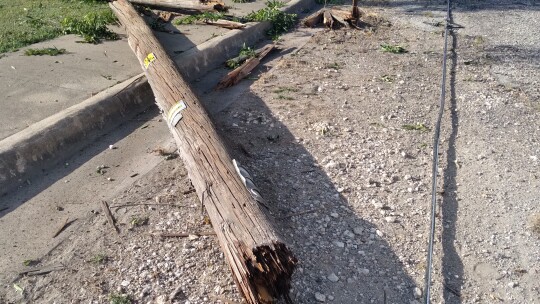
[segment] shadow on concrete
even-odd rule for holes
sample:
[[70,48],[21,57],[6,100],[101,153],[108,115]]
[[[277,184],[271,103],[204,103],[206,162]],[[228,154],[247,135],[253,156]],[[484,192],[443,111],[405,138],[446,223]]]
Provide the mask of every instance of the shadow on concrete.
[[59,160],[52,161],[44,167],[40,169],[40,173],[34,173],[21,185],[17,189],[0,196],[0,218],[13,211],[26,202],[69,174],[94,157],[104,151],[108,149],[110,143],[118,141],[130,134],[149,120],[157,115],[158,111],[157,107],[153,106],[145,111],[131,116],[125,116],[121,122],[117,121],[114,125],[110,125],[104,130],[96,131],[80,139],[85,143],[75,150],[69,151],[70,155],[65,155]]

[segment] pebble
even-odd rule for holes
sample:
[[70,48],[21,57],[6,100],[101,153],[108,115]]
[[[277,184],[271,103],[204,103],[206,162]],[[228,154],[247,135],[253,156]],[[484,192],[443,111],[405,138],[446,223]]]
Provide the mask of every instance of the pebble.
[[380,237],[383,237],[384,235],[384,233],[382,231],[378,230],[376,230],[376,234]]
[[508,283],[508,286],[512,288],[514,288],[518,286],[518,283],[516,282],[512,282]]
[[355,236],[356,235],[352,232],[348,230],[345,230],[343,234],[347,237],[350,238],[354,238]]
[[370,270],[369,272],[369,269],[363,268],[365,269],[360,269],[359,273],[360,271],[360,274],[366,275],[369,274]]
[[373,202],[372,201],[373,206],[378,209],[382,209],[384,208],[384,204],[383,203]]
[[333,301],[334,299],[335,298],[331,295],[329,295],[328,298],[328,300]]
[[422,296],[422,292],[420,288],[416,287],[415,287],[413,291],[413,296],[414,294],[415,299],[420,299]]
[[385,216],[385,221],[389,223],[395,223],[397,220],[398,219],[394,216],[387,216],[386,218]]
[[327,278],[329,281],[334,282],[338,282],[339,280],[339,279],[335,273],[331,273]]
[[326,298],[326,296],[325,295],[318,292],[316,292],[315,295],[315,299],[320,302],[325,302]]
[[361,227],[355,227],[353,230],[354,233],[358,235],[361,235],[363,233],[364,229]]
[[340,248],[344,248],[345,244],[342,242],[338,241],[334,241],[333,244]]
[[338,218],[340,216],[335,212],[334,212],[329,215],[335,218]]

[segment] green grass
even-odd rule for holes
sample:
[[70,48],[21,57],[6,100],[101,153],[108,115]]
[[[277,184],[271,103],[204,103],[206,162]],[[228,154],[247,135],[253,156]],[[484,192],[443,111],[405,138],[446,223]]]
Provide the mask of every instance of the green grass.
[[51,39],[65,34],[61,24],[65,18],[79,19],[90,13],[101,15],[111,15],[112,13],[105,1],[85,0],[49,0],[45,1],[33,0],[19,0],[15,1],[7,0],[0,0],[0,53],[10,52],[31,44]]
[[422,123],[418,123],[414,124],[407,124],[402,126],[403,129],[411,131],[418,131],[425,132],[430,131],[430,129]]
[[25,51],[25,55],[28,56],[42,56],[44,55],[55,56],[66,53],[66,49],[59,49],[55,47],[49,48],[51,47],[47,48],[42,48],[38,49],[30,48],[26,50]]
[[108,256],[100,253],[93,256],[90,260],[90,262],[97,265],[104,264],[108,261]]
[[110,304],[128,304],[132,303],[132,302],[131,298],[127,295],[114,294],[110,294],[109,296],[109,300]]
[[407,53],[407,50],[401,46],[397,45],[382,44],[381,47],[384,52],[388,52],[396,54],[400,54]]
[[226,66],[231,69],[234,69],[238,67],[246,61],[247,59],[252,58],[257,56],[257,55],[254,49],[248,46],[244,43],[237,57],[230,59],[226,61]]
[[282,1],[273,0],[266,2],[266,8],[248,14],[245,18],[246,21],[254,22],[258,22],[269,21],[273,26],[267,31],[267,35],[271,37],[273,40],[277,40],[281,34],[285,33],[291,29],[296,23],[297,15],[293,14],[285,13],[279,10],[279,9],[285,5]]
[[300,91],[296,88],[286,87],[279,87],[279,88],[274,90],[273,92],[278,94],[292,92],[296,92]]

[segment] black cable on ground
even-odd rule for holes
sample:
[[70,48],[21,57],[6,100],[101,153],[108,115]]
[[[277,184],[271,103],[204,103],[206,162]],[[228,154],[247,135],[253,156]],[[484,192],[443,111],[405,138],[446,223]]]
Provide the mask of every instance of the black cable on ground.
[[434,131],[433,152],[432,179],[431,213],[431,219],[429,240],[426,272],[425,276],[424,303],[429,304],[430,302],[431,281],[433,258],[433,251],[435,231],[437,197],[437,180],[439,157],[439,147],[441,122],[444,110],[446,95],[447,56],[448,34],[450,28],[451,0],[447,0],[447,12],[444,36],[444,46],[442,68],[442,76],[440,102],[438,115]]

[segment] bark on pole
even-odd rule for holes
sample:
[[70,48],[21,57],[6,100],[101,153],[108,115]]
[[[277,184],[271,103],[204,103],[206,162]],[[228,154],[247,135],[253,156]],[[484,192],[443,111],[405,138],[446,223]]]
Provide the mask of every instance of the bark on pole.
[[221,10],[225,7],[224,3],[220,0],[210,0],[206,1],[192,0],[130,0],[130,2],[137,4],[168,8],[193,10],[202,11],[217,10]]
[[112,9],[127,31],[129,44],[140,62],[155,95],[157,103],[162,112],[179,148],[180,153],[199,198],[206,208],[227,261],[230,266],[239,289],[248,303],[273,303],[276,298],[282,297],[289,302],[290,279],[295,267],[296,259],[274,230],[260,204],[261,200],[249,177],[244,170],[234,165],[203,106],[192,91],[147,25],[127,0],[117,0],[110,3]]

